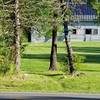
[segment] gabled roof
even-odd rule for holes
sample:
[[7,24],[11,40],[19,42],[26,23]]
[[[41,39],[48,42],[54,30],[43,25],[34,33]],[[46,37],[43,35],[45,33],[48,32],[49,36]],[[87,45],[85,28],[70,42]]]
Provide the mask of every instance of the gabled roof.
[[92,7],[90,7],[86,4],[75,4],[73,10],[73,15],[91,15],[89,16],[94,15],[96,15],[96,10],[92,9]]
[[89,6],[85,3],[78,4],[80,3],[76,4],[69,3],[69,6],[72,11],[73,15],[72,13],[74,20],[87,21],[93,21],[97,19],[97,17],[96,10],[95,10],[91,7]]

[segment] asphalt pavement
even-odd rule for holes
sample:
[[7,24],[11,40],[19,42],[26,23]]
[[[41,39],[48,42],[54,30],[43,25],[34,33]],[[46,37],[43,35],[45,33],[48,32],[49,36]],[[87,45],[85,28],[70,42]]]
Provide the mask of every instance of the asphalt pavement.
[[100,100],[100,94],[85,94],[87,93],[82,94],[74,93],[39,93],[25,92],[0,92],[0,100]]

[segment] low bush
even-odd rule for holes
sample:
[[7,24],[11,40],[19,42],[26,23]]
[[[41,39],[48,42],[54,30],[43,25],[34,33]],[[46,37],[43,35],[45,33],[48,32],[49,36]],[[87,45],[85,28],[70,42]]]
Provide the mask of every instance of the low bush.
[[76,68],[78,68],[79,64],[84,62],[86,58],[86,57],[81,55],[75,54],[74,54],[73,58],[74,56],[74,61],[73,61],[75,65]]
[[[73,62],[76,70],[77,70],[79,65],[84,62],[86,58],[84,57],[86,56],[77,55],[79,54],[74,54],[73,57]],[[67,56],[65,56],[61,58],[60,61],[60,66],[62,67],[60,67],[63,72],[69,71],[68,70],[68,60]]]

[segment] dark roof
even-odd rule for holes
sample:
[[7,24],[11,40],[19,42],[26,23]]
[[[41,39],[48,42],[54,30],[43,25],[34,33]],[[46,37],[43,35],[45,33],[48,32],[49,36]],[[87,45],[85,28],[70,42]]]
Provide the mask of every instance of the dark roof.
[[95,10],[91,7],[86,4],[75,4],[73,8],[73,15],[96,15],[96,10]]
[[[72,11],[73,14],[71,15],[73,15],[72,18],[73,19],[74,18],[74,20],[87,21],[93,21],[97,19],[97,17],[96,10],[95,10],[91,7],[85,3],[79,4],[75,4],[69,3],[69,6]],[[74,16],[75,17],[73,17],[73,16]]]

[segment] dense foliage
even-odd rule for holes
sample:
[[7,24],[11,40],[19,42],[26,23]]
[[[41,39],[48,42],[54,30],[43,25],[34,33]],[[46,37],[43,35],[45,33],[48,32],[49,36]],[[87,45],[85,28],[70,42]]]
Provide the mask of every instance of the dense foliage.
[[[58,14],[56,18],[57,23],[55,24],[59,24],[57,26],[58,29],[56,30],[59,31],[59,26],[63,25],[63,21],[64,17],[70,22],[71,14],[72,16],[71,9],[67,7],[65,7],[65,1],[61,4],[59,6],[59,1],[56,2],[57,4],[55,7],[55,1],[57,0],[23,0],[19,0],[19,12],[20,16],[19,17],[21,25],[20,25],[21,30],[20,35],[21,41],[19,41],[20,44],[23,50],[24,46],[23,47],[22,43],[24,39],[23,38],[28,35],[28,34],[27,30],[31,31],[31,28],[33,28],[41,34],[38,35],[44,35],[48,37],[49,36],[50,38],[52,31],[52,27],[54,24],[55,19],[53,14],[54,14],[55,11],[57,11],[57,15]],[[16,21],[15,14],[15,1],[13,0],[0,0],[0,67],[1,72],[9,70],[11,64],[13,64],[15,60],[15,44],[15,39],[16,37],[14,33],[15,31],[15,19]],[[88,0],[88,3],[91,4],[92,4],[93,8],[97,10],[98,18],[98,22],[100,22],[100,3],[96,2],[96,0],[91,0],[93,1]],[[74,0],[73,3],[79,2],[79,0]],[[64,7],[62,10],[61,7],[64,6]],[[7,66],[7,69],[4,67]],[[65,15],[66,13],[66,17]]]

